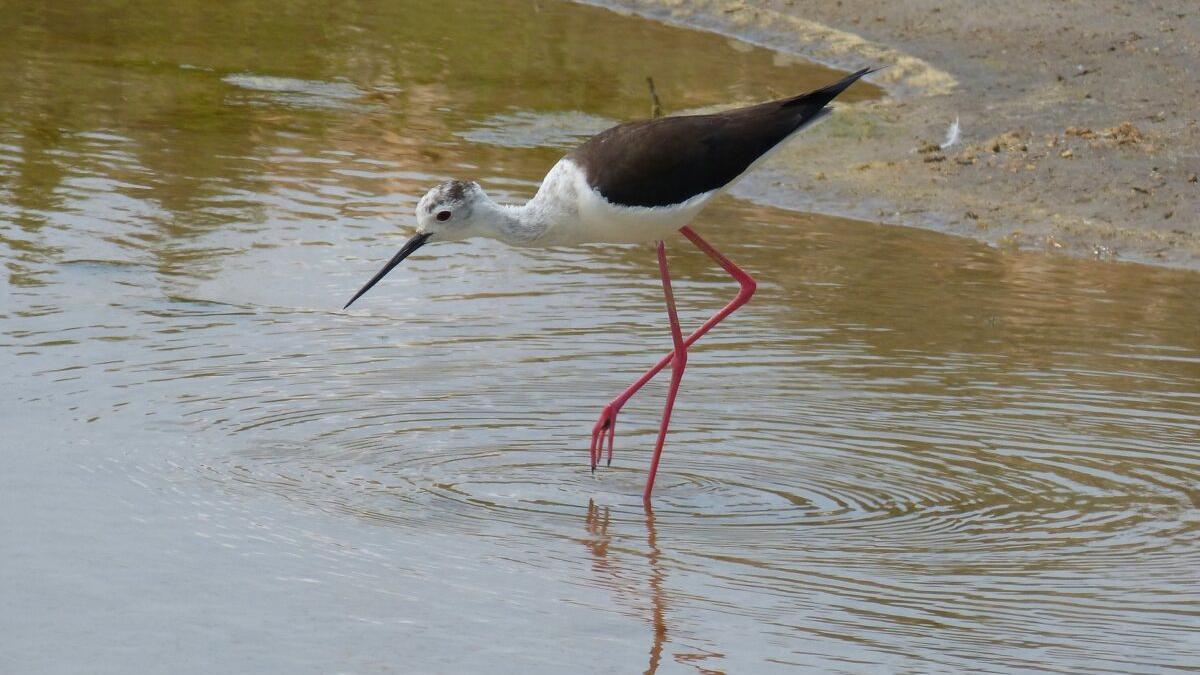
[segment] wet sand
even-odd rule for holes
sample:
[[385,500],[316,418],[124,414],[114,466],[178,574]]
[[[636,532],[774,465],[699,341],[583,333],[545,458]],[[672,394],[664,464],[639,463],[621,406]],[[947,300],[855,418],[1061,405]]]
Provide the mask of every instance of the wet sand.
[[[1200,61],[1200,9],[1193,1],[1171,0],[1155,3],[1065,3],[1042,0],[1021,3],[1018,9],[966,0],[917,0],[901,3],[869,0],[805,3],[783,0],[750,3],[739,0],[620,0],[599,3],[670,22],[716,31],[840,67],[891,66],[873,79],[893,94],[888,100],[857,103],[789,149],[779,160],[741,186],[740,194],[781,207],[817,210],[886,223],[928,228],[976,238],[997,246],[1195,268],[1200,266],[1200,83],[1194,68]],[[956,118],[960,120],[963,141],[943,151],[939,148]]]

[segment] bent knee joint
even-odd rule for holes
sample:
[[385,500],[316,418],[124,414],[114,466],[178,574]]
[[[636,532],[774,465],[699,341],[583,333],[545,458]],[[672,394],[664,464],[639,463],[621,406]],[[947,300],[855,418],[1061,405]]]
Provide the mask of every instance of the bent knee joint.
[[755,280],[747,276],[743,279],[739,280],[741,284],[741,289],[736,297],[740,305],[748,301],[754,294],[757,288],[757,284]]
[[672,367],[676,369],[680,369],[686,365],[687,361],[687,353],[686,348],[675,351],[671,359]]

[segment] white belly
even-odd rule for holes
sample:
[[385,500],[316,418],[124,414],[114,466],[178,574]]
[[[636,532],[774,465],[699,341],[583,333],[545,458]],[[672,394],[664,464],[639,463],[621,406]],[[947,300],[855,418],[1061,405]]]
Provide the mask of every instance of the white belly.
[[691,222],[713,196],[715,192],[701,194],[681,204],[663,207],[631,207],[612,204],[594,190],[590,190],[581,201],[581,235],[588,238],[583,241],[622,242],[646,242],[662,240]]
[[680,204],[663,207],[633,207],[613,204],[588,185],[582,171],[570,160],[564,158],[555,165],[544,180],[539,191],[526,207],[548,225],[534,243],[539,246],[561,246],[588,243],[632,243],[657,241],[666,238],[690,222],[719,191],[713,191],[698,195]]

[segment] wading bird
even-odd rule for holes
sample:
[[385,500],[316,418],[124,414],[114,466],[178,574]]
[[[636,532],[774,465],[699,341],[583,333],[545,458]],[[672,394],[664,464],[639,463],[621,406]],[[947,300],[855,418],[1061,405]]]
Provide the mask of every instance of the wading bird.
[[[756,281],[701,238],[688,224],[710,202],[791,138],[829,113],[827,104],[871,69],[862,69],[833,84],[802,95],[713,114],[665,117],[622,124],[597,134],[553,165],[533,198],[523,205],[504,205],[494,202],[477,183],[452,179],[430,190],[417,204],[417,233],[344,305],[348,307],[413,252],[429,242],[491,237],[515,246],[560,246],[596,242],[619,243],[655,242],[674,349],[604,407],[591,433],[590,460],[593,472],[607,447],[607,463],[611,465],[617,415],[626,401],[669,363],[672,377],[643,496],[649,502],[672,411],[687,359],[687,348],[752,297]],[[741,286],[735,298],[686,338],[678,323],[663,239],[678,231],[726,270]]]

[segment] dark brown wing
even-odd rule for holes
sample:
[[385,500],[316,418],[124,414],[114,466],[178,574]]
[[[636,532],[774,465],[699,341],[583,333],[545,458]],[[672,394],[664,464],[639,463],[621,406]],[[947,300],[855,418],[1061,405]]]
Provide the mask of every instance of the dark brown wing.
[[755,161],[791,134],[824,114],[826,105],[851,84],[872,70],[864,69],[824,88],[795,97],[709,115],[670,117],[626,123],[599,133],[568,156],[585,171],[589,184],[612,203],[630,206],[656,207],[678,204],[692,197],[724,186],[742,174]]

